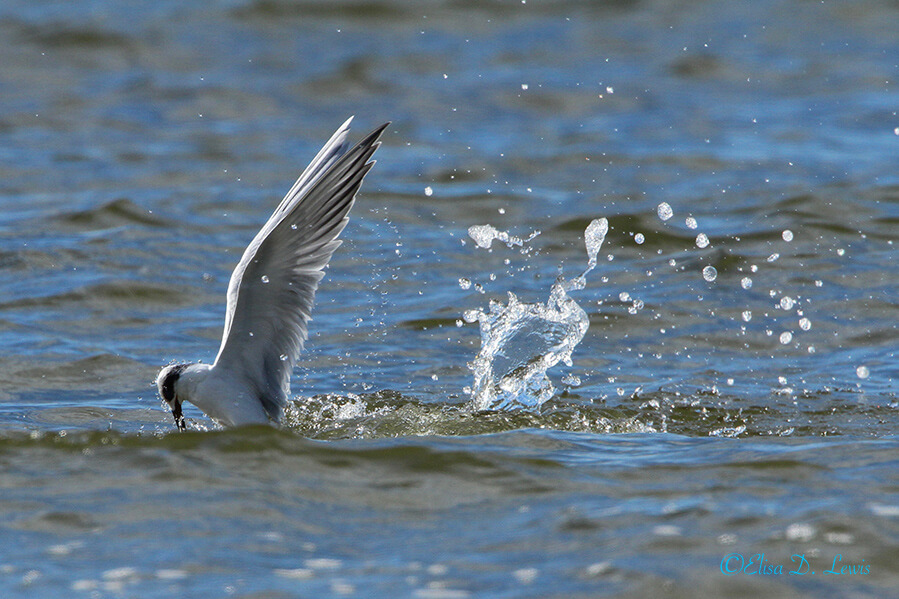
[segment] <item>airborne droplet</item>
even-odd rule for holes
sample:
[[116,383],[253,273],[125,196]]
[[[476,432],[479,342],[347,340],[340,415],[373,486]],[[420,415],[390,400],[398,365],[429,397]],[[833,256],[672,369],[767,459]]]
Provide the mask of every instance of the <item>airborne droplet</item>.
[[673,211],[670,205],[666,202],[663,202],[658,205],[657,210],[658,217],[663,221],[669,220],[673,215]]

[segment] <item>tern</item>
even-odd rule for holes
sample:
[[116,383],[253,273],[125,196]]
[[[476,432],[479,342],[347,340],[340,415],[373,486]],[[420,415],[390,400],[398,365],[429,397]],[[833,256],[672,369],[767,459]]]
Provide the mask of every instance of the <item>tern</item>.
[[287,404],[291,375],[307,336],[314,296],[331,256],[341,243],[338,237],[348,222],[348,215],[364,177],[375,163],[370,159],[380,144],[379,138],[389,123],[382,125],[350,149],[347,138],[352,117],[339,128],[311,162],[246,249],[231,276],[227,291],[223,338],[214,364],[171,364],[161,370],[156,379],[159,395],[171,411],[177,428],[183,431],[186,427],[181,405],[186,401],[194,404],[215,422],[226,427],[279,421]]

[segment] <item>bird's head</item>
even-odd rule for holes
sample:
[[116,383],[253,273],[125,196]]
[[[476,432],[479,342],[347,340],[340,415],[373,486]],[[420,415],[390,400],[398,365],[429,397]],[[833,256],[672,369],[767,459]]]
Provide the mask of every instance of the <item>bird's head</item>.
[[182,401],[178,396],[178,380],[183,372],[190,365],[186,364],[176,364],[167,366],[161,370],[157,377],[156,382],[159,394],[162,399],[171,410],[177,428],[181,431],[185,430],[186,424],[182,412]]

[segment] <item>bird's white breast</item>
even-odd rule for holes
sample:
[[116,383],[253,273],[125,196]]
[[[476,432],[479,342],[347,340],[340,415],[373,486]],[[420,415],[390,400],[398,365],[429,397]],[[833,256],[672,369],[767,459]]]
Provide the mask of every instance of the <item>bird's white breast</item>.
[[180,376],[178,389],[179,399],[193,403],[221,426],[238,426],[248,424],[260,424],[270,422],[253,390],[245,388],[233,373],[223,372],[205,364],[197,364],[190,367]]

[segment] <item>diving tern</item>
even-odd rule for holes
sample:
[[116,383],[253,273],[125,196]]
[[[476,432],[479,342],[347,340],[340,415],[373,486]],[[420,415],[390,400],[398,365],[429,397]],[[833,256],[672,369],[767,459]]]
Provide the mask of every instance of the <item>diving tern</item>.
[[227,292],[224,331],[220,349],[213,364],[172,364],[162,369],[156,379],[159,394],[170,409],[179,431],[186,428],[181,404],[191,402],[217,423],[224,426],[279,422],[289,395],[290,377],[308,334],[307,327],[316,290],[331,256],[341,243],[337,238],[348,222],[348,215],[364,177],[373,166],[372,156],[380,144],[379,138],[389,123],[382,125],[350,149],[347,139],[351,117],[334,134],[308,166],[246,249],[231,276]]

